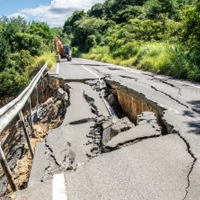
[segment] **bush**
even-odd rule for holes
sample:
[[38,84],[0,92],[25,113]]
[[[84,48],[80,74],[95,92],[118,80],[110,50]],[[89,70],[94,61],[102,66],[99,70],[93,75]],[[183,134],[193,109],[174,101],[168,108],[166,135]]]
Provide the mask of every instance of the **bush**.
[[42,55],[42,54],[47,48],[44,42],[43,41],[42,37],[41,37],[37,35],[33,35],[25,33],[18,33],[16,37],[16,42],[14,46],[15,51],[27,50],[31,52],[29,53],[33,56],[38,56]]
[[171,46],[167,43],[145,43],[140,49],[137,55],[136,54],[136,59],[135,64],[136,62],[136,67],[142,69],[147,70],[158,73],[171,74],[171,54],[172,50]]
[[199,54],[200,48],[200,44],[197,43],[188,50],[181,45],[177,45],[174,49],[174,52],[172,58],[171,57],[172,63],[172,75],[179,78],[184,78],[192,80],[199,81],[200,79],[200,58]]
[[123,45],[117,49],[117,50],[113,52],[113,56],[114,58],[119,57],[123,59],[124,61],[124,59],[128,59],[132,57],[133,56],[134,56],[138,53],[141,43],[134,40],[134,41],[126,43],[127,44]]
[[1,88],[0,92],[0,96],[15,96],[19,94],[28,84],[29,83],[29,79],[26,73],[23,73],[21,74],[14,70],[11,71],[13,72],[8,71],[4,71],[0,73],[0,88]]
[[29,51],[27,50],[22,50],[19,52],[11,54],[11,66],[17,70],[19,72],[24,72],[25,68],[26,67],[30,65],[34,62],[34,57],[31,56]]
[[53,67],[56,62],[55,55],[55,53],[46,53],[41,56],[39,57],[36,57],[33,63],[26,68],[26,71],[29,76],[30,77],[34,76],[38,71],[45,63],[47,60],[48,62],[48,66],[47,66],[49,69]]

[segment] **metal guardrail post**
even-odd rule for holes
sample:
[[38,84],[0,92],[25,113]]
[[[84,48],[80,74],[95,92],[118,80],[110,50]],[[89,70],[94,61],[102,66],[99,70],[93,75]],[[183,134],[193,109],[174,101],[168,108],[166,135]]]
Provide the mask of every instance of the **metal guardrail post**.
[[26,139],[31,153],[32,159],[34,155],[33,152],[31,145],[30,139],[25,125],[24,118],[22,112],[23,111],[20,111],[19,116],[20,119],[23,125],[23,130],[25,134]]
[[38,94],[38,88],[36,83],[36,108],[38,112],[39,107],[39,103]]
[[9,167],[3,151],[0,145],[0,162],[4,172],[10,185],[12,190],[15,191],[17,190],[17,188],[12,178],[12,174],[10,169]]
[[30,117],[29,115],[30,119],[30,125],[32,133],[33,133],[33,125],[32,112],[31,100],[30,96],[28,100],[29,108],[29,113]]

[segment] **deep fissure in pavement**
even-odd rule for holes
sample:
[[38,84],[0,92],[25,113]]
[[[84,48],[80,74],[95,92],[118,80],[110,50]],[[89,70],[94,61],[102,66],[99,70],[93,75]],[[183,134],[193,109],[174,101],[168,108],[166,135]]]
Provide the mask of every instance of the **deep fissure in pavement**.
[[[116,93],[119,100],[120,104],[125,111],[126,111],[128,116],[135,122],[136,120],[136,115],[142,111],[143,109],[147,109],[154,112],[157,117],[158,123],[162,129],[162,135],[173,134],[177,134],[185,144],[187,148],[187,152],[189,153],[193,160],[193,161],[190,166],[190,170],[189,170],[186,178],[187,180],[187,186],[185,189],[185,195],[183,199],[187,199],[186,198],[188,194],[188,190],[190,186],[190,176],[197,160],[197,159],[191,150],[190,146],[187,140],[176,130],[175,130],[173,126],[169,124],[166,120],[162,120],[162,117],[165,110],[156,103],[152,101],[147,99],[144,95],[140,94],[139,94],[135,91],[128,88],[125,88],[117,83],[109,80],[107,82],[111,87],[115,89],[115,93]],[[134,101],[133,100],[138,102],[138,99],[139,95],[143,103],[147,104],[145,105],[139,103],[139,109],[129,109],[136,105],[132,105],[130,101]],[[119,148],[124,145],[120,144],[119,145],[114,147],[115,148],[108,147],[107,150],[108,151],[114,150]],[[128,142],[124,143],[126,147],[126,145],[132,144],[141,139],[137,139],[135,142],[135,140]],[[169,98],[171,98],[182,105],[186,107],[188,107],[175,99],[171,97]],[[134,113],[129,113],[128,110],[134,110]],[[157,136],[152,136],[155,137],[159,137]],[[173,85],[170,86],[174,87]],[[146,137],[149,138],[151,137]]]

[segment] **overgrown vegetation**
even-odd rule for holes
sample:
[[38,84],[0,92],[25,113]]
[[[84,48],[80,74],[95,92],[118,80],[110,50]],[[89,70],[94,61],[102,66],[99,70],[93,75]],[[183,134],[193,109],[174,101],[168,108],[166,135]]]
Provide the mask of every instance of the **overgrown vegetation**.
[[[28,23],[21,17],[9,19],[5,17],[0,18],[0,96],[16,96],[30,81],[32,77],[49,58],[54,58],[54,41],[54,37],[58,36],[64,44],[68,44],[72,46],[73,55],[96,60],[132,67],[157,73],[171,75],[175,77],[189,79],[189,80],[200,81],[200,3],[196,0],[106,0],[103,4],[100,3],[93,5],[87,13],[83,11],[75,11],[65,22],[63,27],[51,28],[44,22],[34,22]],[[53,65],[53,59],[48,65]]]
[[73,49],[73,54],[87,58],[108,62],[150,71],[163,74],[171,75],[175,77],[188,79],[196,81],[200,81],[200,3],[196,0],[107,0],[102,4],[96,4],[86,13],[83,11],[75,11],[72,16],[67,19],[63,27],[63,33],[69,35]]
[[40,22],[36,22],[28,23],[21,17],[9,19],[3,16],[0,20],[0,39],[1,43],[0,48],[0,97],[11,96],[16,96],[27,86],[31,79],[44,64],[49,59],[49,67],[51,67],[55,61],[55,54],[53,53],[54,49],[54,41],[55,33],[46,23]]

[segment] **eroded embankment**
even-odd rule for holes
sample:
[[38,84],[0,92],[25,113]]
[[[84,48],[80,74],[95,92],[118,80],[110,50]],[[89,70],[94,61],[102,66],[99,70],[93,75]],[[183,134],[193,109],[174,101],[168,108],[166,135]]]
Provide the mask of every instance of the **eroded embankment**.
[[[43,83],[38,85],[38,91],[39,103],[38,112],[36,109],[36,94],[34,91],[31,97],[32,103],[32,114],[33,124],[31,129],[30,122],[30,114],[28,111],[28,104],[24,107],[23,111],[26,127],[30,137],[31,145],[34,152],[37,141],[38,142],[42,142],[48,131],[57,127],[61,124],[65,115],[67,106],[69,105],[68,96],[63,96],[62,90],[59,85],[63,85],[63,81],[57,79],[46,77]],[[13,179],[18,189],[25,188],[28,180],[31,168],[32,162],[32,157],[26,141],[21,122],[17,116],[2,133],[0,137],[1,137],[2,146],[10,168],[13,175]],[[0,195],[3,195],[11,190],[2,168],[0,166]]]

